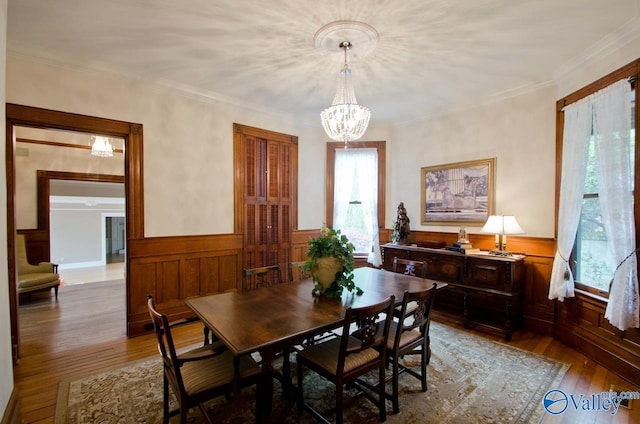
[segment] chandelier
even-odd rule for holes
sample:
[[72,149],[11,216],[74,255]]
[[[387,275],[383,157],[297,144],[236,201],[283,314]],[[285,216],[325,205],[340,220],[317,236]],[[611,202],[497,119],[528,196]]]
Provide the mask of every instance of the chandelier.
[[93,156],[104,157],[113,157],[113,148],[109,139],[110,138],[99,136],[93,136],[92,139],[93,140],[91,149],[91,153]]
[[359,139],[363,135],[367,128],[370,117],[370,110],[366,107],[358,104],[355,95],[351,80],[351,71],[348,66],[347,61],[347,52],[352,46],[351,42],[347,41],[343,41],[338,46],[344,50],[344,66],[340,72],[339,84],[332,105],[324,109],[320,114],[323,127],[328,136],[335,141],[343,141],[346,149],[349,141],[353,141]]

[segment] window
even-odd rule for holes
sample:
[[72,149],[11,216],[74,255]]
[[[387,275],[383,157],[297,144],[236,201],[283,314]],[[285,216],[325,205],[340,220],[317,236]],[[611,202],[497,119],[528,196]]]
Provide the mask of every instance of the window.
[[379,265],[380,260],[378,235],[379,229],[384,226],[384,188],[385,142],[351,142],[348,149],[344,149],[344,143],[327,143],[327,203],[326,224],[339,230],[349,238],[356,248],[356,256],[367,257],[372,264]]
[[373,240],[378,231],[377,218],[377,151],[373,149],[341,149],[336,151],[334,177],[337,183],[334,187],[334,202],[333,227],[340,230],[342,234],[346,235],[355,247],[355,252],[360,255],[368,255],[372,250]]
[[640,228],[636,182],[640,162],[635,144],[638,122],[636,81],[640,74],[640,59],[557,101],[557,173],[556,188],[557,226],[557,246],[550,278],[549,299],[563,300],[567,297],[573,297],[575,288],[608,298],[604,317],[614,326],[621,330],[640,326],[638,280],[637,240]]
[[[598,175],[597,170],[599,157],[596,152],[594,137],[592,133],[589,143],[584,190],[580,219],[576,236],[572,260],[576,286],[581,289],[593,292],[608,298],[609,285],[614,275],[616,264],[611,250],[608,244],[607,234],[604,225],[598,190]],[[634,121],[635,109],[634,104],[635,90],[632,90],[631,124],[629,141],[630,163],[634,165],[635,151],[635,140]],[[628,193],[633,203],[633,173],[630,177],[632,190]]]

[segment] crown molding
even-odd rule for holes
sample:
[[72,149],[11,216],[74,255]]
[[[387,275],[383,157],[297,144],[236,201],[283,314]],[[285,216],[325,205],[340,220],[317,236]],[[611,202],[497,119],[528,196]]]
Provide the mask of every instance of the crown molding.
[[165,79],[150,79],[97,63],[93,63],[88,65],[79,60],[70,57],[54,56],[46,52],[30,51],[9,43],[6,52],[7,57],[15,57],[73,71],[108,77],[119,80],[141,82],[156,90],[165,90],[182,97],[211,104],[222,104],[234,106],[241,110],[249,111],[287,122],[293,125],[299,125],[299,120],[287,115],[279,114],[243,100],[239,100],[213,92],[204,90],[185,84],[179,83]]
[[[640,17],[636,16],[625,25],[614,32],[606,36],[581,54],[566,62],[554,72],[553,76],[555,81],[561,81],[569,77],[576,70],[584,67],[588,67],[608,53],[615,50],[639,38],[640,36]],[[640,2],[638,8],[640,8]]]

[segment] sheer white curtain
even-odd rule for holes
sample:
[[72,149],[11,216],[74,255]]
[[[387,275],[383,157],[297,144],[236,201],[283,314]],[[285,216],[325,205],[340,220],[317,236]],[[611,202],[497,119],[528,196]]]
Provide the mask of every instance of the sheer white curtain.
[[345,229],[348,209],[354,184],[357,180],[359,191],[359,200],[361,204],[365,229],[371,242],[371,248],[368,255],[368,262],[376,266],[381,266],[381,256],[378,235],[377,208],[377,186],[378,174],[377,151],[373,149],[343,149],[336,150],[335,161],[335,178],[334,183],[336,188],[334,192],[334,229]]
[[557,250],[554,259],[550,282],[549,299],[556,299],[563,301],[565,297],[574,297],[574,278],[569,267],[569,260],[575,239],[580,217],[586,170],[588,146],[592,127],[592,109],[589,97],[587,97],[564,108],[564,124],[562,162],[562,177],[560,191]]
[[611,324],[622,330],[640,326],[638,307],[638,284],[634,218],[632,197],[634,172],[631,160],[631,150],[629,142],[631,123],[630,85],[625,79],[602,90],[593,100],[594,119],[593,124],[597,162],[598,189],[604,228],[607,235],[608,245],[617,266],[610,288],[609,299],[605,315]]
[[377,185],[378,177],[378,168],[377,151],[373,149],[369,150],[357,149],[360,151],[356,155],[356,165],[358,169],[358,174],[361,200],[365,227],[371,239],[371,248],[368,255],[368,262],[377,267],[381,266],[381,253],[379,243],[377,213],[377,205],[378,201],[377,197],[378,189]]
[[345,227],[347,216],[355,179],[354,164],[352,163],[351,156],[346,154],[347,150],[336,150],[334,169],[334,205],[333,228],[337,229],[341,229]]

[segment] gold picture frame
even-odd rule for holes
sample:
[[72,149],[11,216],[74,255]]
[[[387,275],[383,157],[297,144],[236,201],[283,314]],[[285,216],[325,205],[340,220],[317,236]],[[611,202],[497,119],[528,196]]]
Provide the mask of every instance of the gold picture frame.
[[494,214],[495,192],[495,176],[496,158],[483,159],[421,168],[421,202],[422,208],[421,225],[428,225],[436,224],[461,226],[472,225],[484,225],[489,215]]

